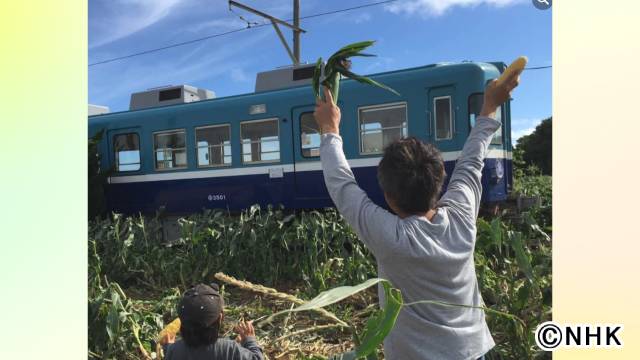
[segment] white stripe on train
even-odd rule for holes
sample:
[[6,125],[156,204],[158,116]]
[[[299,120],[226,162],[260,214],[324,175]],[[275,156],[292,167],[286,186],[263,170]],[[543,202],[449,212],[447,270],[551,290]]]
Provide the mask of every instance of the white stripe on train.
[[[140,175],[114,176],[109,178],[109,183],[113,184],[138,182],[159,181],[193,179],[223,177],[249,175],[266,175],[270,173],[270,170],[280,170],[284,173],[297,171],[301,172],[308,171],[318,171],[322,169],[320,161],[313,161],[294,164],[276,164],[238,168],[217,168],[209,170],[168,172]],[[370,158],[354,159],[348,160],[349,165],[353,168],[377,166],[382,157],[372,157]],[[490,149],[487,155],[487,159],[512,159],[512,153],[504,150]],[[460,155],[462,151],[455,151],[442,153],[444,161],[455,161]]]

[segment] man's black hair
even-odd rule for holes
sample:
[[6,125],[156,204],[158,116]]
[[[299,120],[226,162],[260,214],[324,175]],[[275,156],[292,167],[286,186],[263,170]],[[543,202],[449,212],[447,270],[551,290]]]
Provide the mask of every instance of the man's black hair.
[[443,159],[439,150],[431,144],[426,144],[413,136],[395,141],[386,147],[381,161],[378,167],[378,181],[383,191],[395,204],[399,209],[409,214],[423,213],[435,207],[442,189],[445,175]]
[[188,346],[193,348],[215,344],[218,338],[221,322],[221,318],[206,328],[201,325],[185,323],[181,323],[180,334],[183,340]]

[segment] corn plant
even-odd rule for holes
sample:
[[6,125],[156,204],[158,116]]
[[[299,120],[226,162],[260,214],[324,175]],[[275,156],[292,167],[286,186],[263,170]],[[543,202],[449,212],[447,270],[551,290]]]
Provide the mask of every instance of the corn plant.
[[330,91],[336,104],[338,101],[339,95],[340,79],[341,75],[359,82],[378,87],[389,91],[399,96],[400,94],[395,90],[370,78],[356,74],[350,71],[351,64],[350,57],[372,57],[376,55],[364,53],[362,51],[374,44],[374,41],[363,41],[361,42],[353,43],[343,47],[329,57],[324,67],[324,78],[321,80],[322,70],[322,56],[317,60],[312,83],[313,90],[316,98],[320,100],[320,85],[326,86]]
[[127,217],[115,214],[107,219],[90,222],[89,240],[90,276],[99,279],[102,272],[106,272],[110,278],[126,287],[134,286],[151,290],[164,287],[180,286],[185,288],[189,285],[211,277],[220,270],[233,276],[268,285],[284,282],[302,283],[306,293],[313,293],[344,284],[361,282],[376,275],[374,259],[336,210],[302,212],[293,217],[278,209],[270,208],[262,209],[255,206],[235,216],[230,216],[219,210],[209,211],[189,216],[179,221],[182,232],[181,239],[169,246],[163,242],[160,218],[139,216]]
[[434,300],[421,300],[409,303],[404,303],[401,291],[393,286],[387,279],[373,278],[354,286],[343,286],[322,292],[313,299],[295,308],[278,312],[269,317],[268,322],[278,316],[289,313],[321,309],[341,301],[376,284],[380,283],[383,287],[385,298],[385,306],[372,314],[367,321],[364,329],[359,333],[355,327],[350,327],[355,346],[353,350],[329,357],[329,360],[335,360],[376,359],[376,350],[393,328],[399,314],[403,307],[425,304],[447,307],[453,307],[477,309],[502,317],[512,322],[523,324],[522,320],[515,316],[507,313],[482,306],[476,306],[464,304],[455,304]]
[[[291,290],[299,299],[307,299],[329,289],[363,282],[376,275],[376,261],[336,210],[300,212],[289,214],[278,208],[262,208],[255,206],[234,216],[216,209],[185,217],[179,222],[182,232],[181,239],[169,245],[163,242],[160,217],[126,216],[114,214],[104,219],[90,220],[88,245],[89,339],[91,357],[126,359],[140,358],[139,343],[150,353],[155,349],[150,345],[162,328],[176,317],[175,307],[180,291],[195,283],[211,280],[218,271],[258,283]],[[551,318],[551,228],[540,212],[534,209],[517,216],[478,220],[475,260],[479,286],[486,305],[487,322],[497,345],[488,355],[487,359],[531,358],[543,355],[536,349],[533,334],[534,326]],[[352,347],[342,359],[347,359],[369,342],[364,321],[374,310],[374,319],[386,318],[372,306],[363,314],[362,298],[370,305],[375,301],[376,293],[370,290],[338,304],[329,305],[329,311],[358,331],[320,330],[322,336]],[[228,316],[238,318],[248,311],[254,319],[282,310],[258,304],[229,309]],[[316,354],[298,355],[294,358],[325,359],[329,351]],[[273,327],[272,340],[290,334],[278,331],[286,326]],[[402,306],[415,306],[419,303],[402,302]],[[296,341],[304,342],[304,337],[295,335]],[[261,329],[260,336],[267,336],[266,329]],[[510,318],[505,313],[518,317],[521,321]],[[272,346],[268,351],[277,352]]]

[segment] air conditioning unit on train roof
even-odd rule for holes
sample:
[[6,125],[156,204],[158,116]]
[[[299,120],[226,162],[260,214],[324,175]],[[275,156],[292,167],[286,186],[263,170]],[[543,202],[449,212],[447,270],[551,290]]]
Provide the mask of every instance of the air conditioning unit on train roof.
[[315,64],[302,64],[297,66],[293,65],[287,66],[273,70],[258,73],[256,79],[255,92],[257,92],[280,89],[311,84],[315,68]]
[[88,116],[99,115],[107,113],[111,112],[110,111],[109,107],[105,106],[98,105],[88,104]]
[[133,93],[130,100],[130,110],[136,110],[176,104],[188,103],[203,100],[215,98],[215,93],[210,90],[198,88],[188,85],[181,85],[177,86],[171,85],[146,90],[141,92]]

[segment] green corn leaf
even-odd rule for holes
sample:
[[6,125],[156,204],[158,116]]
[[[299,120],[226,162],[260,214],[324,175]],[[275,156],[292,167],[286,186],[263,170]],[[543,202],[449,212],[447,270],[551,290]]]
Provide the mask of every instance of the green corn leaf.
[[434,300],[421,300],[409,303],[405,303],[403,306],[407,307],[422,304],[427,304],[448,307],[465,308],[482,310],[488,313],[494,314],[517,322],[523,325],[525,324],[523,320],[516,316],[508,313],[492,309],[488,307],[482,306],[477,306],[461,304],[457,304],[440,301]]
[[491,225],[491,235],[493,244],[494,244],[498,247],[499,251],[501,251],[502,241],[502,235],[501,220],[498,218],[496,218],[492,220]]
[[322,292],[313,299],[295,308],[281,311],[271,315],[264,321],[269,322],[276,317],[292,312],[315,310],[331,305],[368,288],[380,282],[387,281],[379,278],[373,278],[354,286],[343,286],[335,288]]
[[339,95],[340,81],[340,73],[338,72],[334,72],[330,78],[328,79],[330,84],[330,89],[334,103],[337,104],[338,102]]
[[331,63],[332,64],[341,58],[346,58],[352,56],[359,53],[363,50],[373,45],[376,41],[364,41],[360,42],[354,43],[344,46],[335,53],[328,59],[327,64]]
[[335,68],[338,72],[347,77],[357,81],[363,83],[379,87],[400,96],[400,94],[395,90],[387,86],[367,77],[361,76],[354,73],[339,65],[336,65]]
[[316,99],[320,99],[320,90],[319,88],[320,84],[320,80],[322,69],[322,57],[319,57],[316,63],[316,64],[312,81],[312,85],[314,93]]
[[377,278],[373,278],[354,286],[343,286],[328,290],[321,293],[313,299],[298,307],[291,310],[286,310],[286,312],[295,311],[293,312],[311,310],[317,309],[331,305],[366,289],[380,282],[385,282],[388,280]]
[[359,357],[364,357],[376,352],[376,349],[383,341],[393,328],[403,304],[402,296],[399,290],[391,287],[391,285],[387,280],[382,283],[385,293],[385,308],[374,316],[369,320],[361,338],[361,345],[356,348],[356,355]]
[[346,298],[364,290],[378,283],[382,283],[385,293],[385,308],[376,312],[368,321],[365,330],[361,336],[354,335],[358,340],[355,350],[333,356],[329,359],[338,360],[354,360],[360,358],[367,357],[376,351],[377,348],[393,328],[403,304],[402,296],[399,290],[392,287],[388,280],[377,278],[373,278],[354,286],[343,286],[322,292],[315,298],[296,308],[279,312],[273,315],[274,316],[285,313],[319,309],[338,302]]
[[362,41],[350,44],[344,46],[338,50],[338,53],[341,52],[345,51],[354,50],[360,51],[366,48],[375,44],[375,40],[364,40],[366,41]]
[[376,57],[378,56],[374,54],[362,53],[359,53],[351,55],[351,57]]
[[374,41],[362,41],[344,46],[328,58],[324,68],[325,74],[324,79],[320,79],[320,76],[318,68],[320,60],[316,65],[316,70],[314,73],[314,78],[312,84],[316,98],[322,98],[321,94],[321,90],[318,84],[328,87],[332,94],[335,103],[338,104],[340,81],[340,74],[356,80],[360,82],[379,87],[387,90],[399,95],[395,90],[385,85],[368,78],[355,74],[346,69],[341,62],[346,59],[357,56],[364,57],[372,57],[376,55],[360,52],[376,42]]
[[120,296],[117,292],[112,292],[111,302],[107,316],[106,321],[106,328],[107,334],[110,340],[114,342],[120,331],[120,311],[122,307]]
[[477,227],[478,233],[485,233],[483,232],[490,233],[491,231],[491,229],[488,222],[485,220],[481,218],[478,218],[477,221],[476,225]]
[[507,235],[511,246],[515,253],[517,263],[520,268],[528,279],[532,282],[534,281],[534,276],[531,264],[529,259],[525,251],[525,248],[522,236],[522,233],[519,232],[509,231]]

